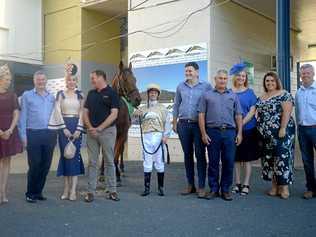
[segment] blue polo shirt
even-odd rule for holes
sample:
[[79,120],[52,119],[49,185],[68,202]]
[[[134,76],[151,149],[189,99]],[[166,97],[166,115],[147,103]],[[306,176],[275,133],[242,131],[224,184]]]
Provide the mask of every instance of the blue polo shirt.
[[226,89],[223,93],[219,92],[215,87],[214,89],[206,91],[202,96],[199,104],[198,111],[200,113],[205,113],[206,123],[207,127],[220,127],[224,126],[232,128],[236,128],[235,117],[237,115],[242,115],[242,109],[237,95],[230,90]]

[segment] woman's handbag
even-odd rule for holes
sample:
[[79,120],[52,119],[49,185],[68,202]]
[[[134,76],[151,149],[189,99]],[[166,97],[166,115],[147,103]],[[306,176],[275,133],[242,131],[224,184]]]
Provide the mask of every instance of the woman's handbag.
[[73,159],[75,157],[76,151],[76,147],[73,142],[75,140],[72,138],[68,138],[68,144],[65,146],[64,151],[64,157],[67,159]]

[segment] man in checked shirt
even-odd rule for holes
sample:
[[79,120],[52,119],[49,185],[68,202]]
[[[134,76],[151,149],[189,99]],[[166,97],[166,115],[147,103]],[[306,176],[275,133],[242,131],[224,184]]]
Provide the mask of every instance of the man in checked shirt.
[[205,91],[212,88],[211,84],[199,80],[199,67],[197,63],[193,62],[190,62],[185,65],[185,81],[180,83],[177,88],[174,101],[173,114],[173,129],[179,136],[184,154],[184,159],[187,181],[188,184],[186,189],[180,195],[187,195],[195,193],[197,192],[194,179],[194,160],[193,155],[195,154],[197,166],[198,180],[198,198],[207,199],[209,198],[205,191],[206,165],[205,146],[202,141],[198,123],[198,105],[201,97]]

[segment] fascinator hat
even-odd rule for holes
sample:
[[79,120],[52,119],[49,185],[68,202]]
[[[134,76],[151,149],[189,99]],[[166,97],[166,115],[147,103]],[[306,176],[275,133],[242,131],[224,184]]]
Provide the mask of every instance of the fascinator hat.
[[0,78],[4,77],[6,75],[11,75],[10,70],[7,64],[0,66]]
[[247,65],[243,62],[239,62],[241,63],[234,64],[230,70],[229,73],[229,75],[235,75],[243,71],[247,68]]

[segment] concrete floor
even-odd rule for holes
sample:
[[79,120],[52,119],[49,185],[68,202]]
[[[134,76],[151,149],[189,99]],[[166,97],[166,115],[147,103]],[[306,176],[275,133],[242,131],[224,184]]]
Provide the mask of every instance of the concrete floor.
[[[95,202],[90,204],[82,202],[82,195],[77,202],[62,201],[58,198],[62,191],[62,178],[57,178],[55,172],[51,172],[48,178],[44,193],[48,197],[48,201],[31,204],[24,202],[24,195],[26,183],[26,174],[11,174],[9,182],[9,194],[10,202],[0,206],[0,237],[7,237],[21,236],[26,237],[42,236],[46,237],[67,236],[81,237],[92,236],[158,236],[212,236],[233,237],[292,236],[314,237],[316,232],[316,198],[308,201],[301,198],[304,188],[304,174],[302,169],[296,170],[294,183],[291,188],[291,198],[287,201],[266,196],[263,192],[269,188],[269,183],[263,182],[260,177],[260,169],[255,168],[252,178],[251,192],[246,198],[235,194],[233,202],[226,202],[220,199],[210,200],[200,200],[194,195],[184,197],[179,195],[185,184],[183,163],[173,163],[167,166],[166,171],[165,197],[159,197],[156,193],[156,175],[153,175],[152,184],[152,194],[146,198],[138,196],[143,191],[142,162],[130,161],[126,163],[126,173],[123,179],[123,186],[118,189],[121,201],[117,202],[106,200],[103,191],[99,192]],[[87,181],[86,177],[80,177],[79,190],[81,194],[85,192]]]

